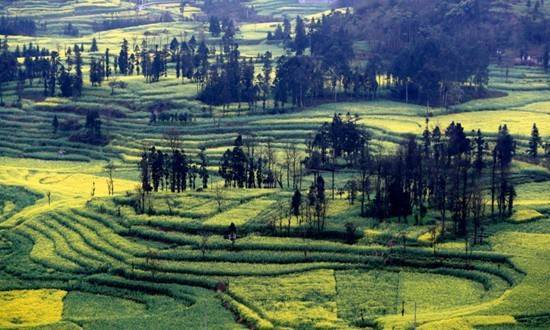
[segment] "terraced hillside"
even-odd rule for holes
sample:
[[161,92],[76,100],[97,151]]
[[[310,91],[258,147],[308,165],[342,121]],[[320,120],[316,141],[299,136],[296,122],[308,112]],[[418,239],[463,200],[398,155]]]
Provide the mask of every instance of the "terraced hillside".
[[[66,56],[66,48],[78,43],[89,49],[93,37],[97,39],[99,52],[83,51],[85,83],[80,98],[44,97],[41,83],[25,84],[20,105],[15,81],[3,85],[4,106],[0,106],[0,328],[63,329],[465,329],[544,329],[550,327],[550,197],[548,164],[526,157],[532,126],[536,123],[543,141],[550,139],[550,75],[541,68],[491,66],[488,88],[500,97],[474,100],[447,108],[419,106],[390,100],[381,76],[381,97],[375,100],[331,102],[300,109],[269,111],[232,103],[227,109],[206,105],[197,100],[198,84],[176,78],[172,71],[155,84],[146,83],[141,75],[112,77],[101,86],[92,86],[87,79],[89,61],[109,48],[116,55],[124,37],[134,46],[144,39],[161,44],[173,39],[196,35],[218,49],[221,40],[208,34],[206,24],[195,17],[201,14],[199,7],[187,5],[182,17],[178,1],[152,1],[137,9],[132,2],[115,0],[51,1],[2,2],[1,14],[33,17],[47,27],[35,36],[8,36],[9,47],[38,44]],[[307,149],[306,140],[336,113],[357,115],[357,123],[368,131],[374,155],[391,155],[413,135],[421,136],[426,126],[446,128],[451,122],[461,122],[469,135],[479,128],[491,144],[500,125],[506,124],[517,143],[517,154],[510,169],[510,181],[516,187],[515,211],[508,219],[484,219],[483,244],[471,245],[469,241],[440,233],[438,212],[429,209],[421,220],[390,218],[383,220],[362,216],[359,202],[352,202],[346,183],[360,173],[345,168],[334,175],[335,192],[327,186],[328,205],[324,232],[308,237],[300,219],[280,212],[289,208],[292,188],[248,189],[226,188],[218,174],[219,160],[239,135],[256,138],[258,150],[273,146],[275,158],[284,159],[287,146],[296,145],[301,157]],[[178,131],[181,146],[193,161],[204,146],[209,163],[210,187],[177,193],[162,191],[147,196],[148,210],[141,213],[136,205],[140,190],[138,163],[143,152],[152,146],[165,151],[171,149],[170,132]],[[246,3],[270,22],[238,24],[239,53],[260,66],[257,55],[269,51],[276,57],[289,51],[281,44],[265,40],[286,15],[319,16],[331,9],[327,3],[308,4],[293,0],[253,0]],[[70,133],[52,129],[52,120],[84,122],[89,110],[98,110],[109,143],[101,146],[71,141]],[[136,17],[169,12],[175,21],[93,32],[93,22],[114,17]],[[172,120],[151,122],[151,112],[159,108],[173,116],[185,114],[189,121]],[[80,29],[80,36],[68,37],[61,33],[69,21]],[[225,238],[231,222],[239,229],[235,243]],[[114,166],[112,195],[107,164]],[[124,88],[111,88],[108,81],[125,82]],[[311,174],[304,178],[304,187],[315,179]]]

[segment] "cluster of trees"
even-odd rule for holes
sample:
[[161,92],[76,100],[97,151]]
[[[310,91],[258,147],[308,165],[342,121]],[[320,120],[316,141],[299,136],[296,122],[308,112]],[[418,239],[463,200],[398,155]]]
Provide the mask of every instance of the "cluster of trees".
[[270,141],[268,141],[265,152],[256,152],[256,142],[252,139],[244,140],[240,134],[235,140],[233,149],[227,149],[222,156],[220,161],[218,173],[223,180],[225,187],[252,188],[268,188],[283,187],[283,172],[276,168],[276,161],[273,147]]
[[[119,53],[111,57],[110,49],[106,49],[104,54],[94,56],[91,61],[90,74],[90,80],[93,85],[100,85],[106,79],[115,74],[125,75],[142,74],[148,83],[158,82],[162,76],[166,76],[168,71],[168,62],[172,59],[175,63],[176,59],[175,50],[170,49],[169,45],[164,45],[162,48],[157,45],[150,47],[145,39],[141,42],[141,47],[136,44],[131,48],[126,39],[123,39]],[[94,38],[90,51],[93,52],[98,52],[97,43]],[[181,72],[178,66],[177,71]],[[192,40],[196,41],[193,36]]]
[[[257,101],[262,100],[264,109],[268,98],[273,97],[275,109],[284,109],[287,103],[300,108],[312,103],[321,98],[329,98],[337,100],[339,94],[344,94],[348,97],[375,97],[378,89],[377,72],[373,66],[362,68],[352,67],[351,63],[354,58],[351,35],[341,23],[350,17],[350,13],[336,13],[317,20],[313,20],[309,26],[298,16],[292,38],[290,34],[290,22],[286,19],[285,28],[280,28],[285,40],[285,46],[294,51],[294,55],[282,56],[277,61],[277,67],[275,71],[271,54],[267,53],[257,58],[257,62],[262,64],[262,71],[256,75],[251,61],[239,60],[238,45],[230,43],[231,39],[224,43],[223,53],[216,58],[216,62],[210,65],[200,98],[204,102],[211,105],[224,106],[234,102],[247,102],[250,109],[257,105]],[[276,74],[276,78],[272,79],[273,70]],[[311,54],[305,54],[308,48]]]
[[[255,108],[258,101],[262,101],[262,108],[266,108],[267,100],[272,97],[276,108],[284,108],[287,103],[299,107],[303,107],[320,97],[332,97],[337,98],[339,90],[344,90],[345,94],[351,97],[375,97],[378,86],[376,79],[376,71],[370,67],[366,69],[352,69],[350,65],[354,55],[350,36],[345,28],[334,29],[335,21],[339,22],[350,16],[350,13],[327,16],[319,20],[314,20],[306,33],[306,24],[300,17],[296,17],[296,26],[293,40],[290,36],[291,23],[286,19],[285,28],[288,41],[284,43],[295,52],[296,56],[283,56],[277,61],[276,79],[271,78],[275,70],[272,55],[268,52],[254,59],[243,59],[235,42],[235,26],[232,20],[225,18],[221,20],[215,16],[211,16],[209,30],[215,36],[221,36],[220,51],[217,55],[214,49],[209,49],[203,40],[199,44],[194,36],[189,40],[180,42],[175,37],[169,44],[149,50],[144,40],[141,50],[135,45],[131,55],[127,43],[123,43],[118,59],[118,67],[121,74],[142,73],[149,82],[154,82],[167,73],[168,62],[175,63],[176,77],[196,82],[200,91],[198,98],[207,104],[226,107],[231,103],[246,103],[250,109]],[[261,72],[255,73],[254,64],[258,63],[262,64]],[[306,48],[311,48],[311,55],[305,55]]]
[[238,135],[234,142],[232,149],[227,149],[220,160],[218,173],[224,181],[226,187],[249,188],[278,188],[299,189],[302,185],[302,181],[304,166],[302,159],[302,154],[293,143],[289,143],[284,146],[281,155],[278,155],[273,146],[272,140],[268,139],[262,143],[254,136],[245,136]]
[[367,2],[354,0],[354,19],[345,24],[350,28],[356,40],[364,40],[369,43],[368,62],[375,64],[378,73],[387,77],[395,98],[424,104],[428,102],[445,106],[454,104],[469,98],[484,95],[488,79],[488,65],[491,57],[497,57],[499,63],[507,59],[507,64],[516,54],[523,64],[543,63],[544,66],[548,66],[550,46],[548,19],[542,9],[540,0],[526,2],[527,10],[523,11],[510,2],[474,0],[463,1],[447,0],[420,0],[411,5],[410,1],[400,0],[376,0]]
[[347,165],[352,165],[360,159],[368,144],[369,137],[368,133],[357,124],[359,117],[348,113],[345,117],[338,113],[334,115],[331,123],[324,123],[307,143],[308,156],[305,161],[309,169],[318,170],[333,166],[329,163],[338,159],[344,159]]
[[213,37],[219,37],[223,34],[224,39],[233,38],[236,32],[236,29],[233,20],[226,16],[221,19],[216,16],[211,16],[209,20],[209,31]]
[[292,36],[292,30],[291,23],[287,16],[285,16],[283,22],[283,24],[278,24],[273,32],[269,31],[267,35],[267,40],[270,41],[284,42],[285,44],[291,41],[292,39],[291,34]]
[[[39,44],[35,45],[31,42],[27,45],[23,45],[22,48],[18,45],[16,47],[14,51],[14,56],[19,57],[35,57],[40,56],[44,57],[49,55],[50,53],[48,49],[44,48],[40,49],[40,48]],[[2,41],[0,41],[0,46],[2,43]]]
[[80,33],[78,28],[73,25],[73,24],[69,22],[64,28],[63,33],[65,35],[69,36],[78,37]]
[[405,101],[448,105],[460,102],[464,99],[467,89],[478,94],[483,92],[488,80],[488,67],[491,54],[495,51],[491,38],[492,21],[489,1],[469,1],[465,2],[424,0],[412,6],[406,1],[392,1],[381,0],[357,5],[356,19],[360,19],[362,23],[356,28],[364,35],[371,46],[369,52],[370,60],[377,64],[377,71],[381,74],[389,76],[394,96]]
[[175,113],[161,112],[157,114],[154,110],[153,112],[151,112],[150,120],[150,124],[154,124],[158,122],[174,122],[187,123],[192,122],[193,118],[192,114],[187,112]]
[[107,137],[102,134],[102,123],[99,112],[96,110],[87,111],[84,128],[76,119],[67,119],[64,121],[59,121],[57,115],[54,115],[52,122],[53,133],[56,134],[60,131],[69,132],[73,132],[69,139],[69,141],[86,143],[96,145],[104,145],[108,143]]
[[160,15],[149,15],[140,17],[122,18],[123,17],[106,19],[92,24],[92,29],[97,32],[130,27],[134,26],[138,26],[157,23],[169,22],[173,22],[174,20],[172,16],[169,12],[164,12]]
[[9,46],[6,38],[0,42],[0,105],[4,105],[3,94],[3,85],[8,82],[14,80],[18,75],[18,64],[17,57],[13,53],[9,51]]
[[289,206],[289,214],[285,214],[285,218],[289,219],[288,223],[287,232],[290,232],[291,219],[294,217],[298,224],[299,228],[304,229],[304,234],[313,232],[320,233],[324,231],[326,222],[326,217],[328,206],[328,200],[326,196],[325,181],[322,175],[315,175],[312,183],[309,188],[307,195],[303,196],[299,189],[296,189],[291,199]]
[[0,35],[35,35],[36,31],[36,23],[31,18],[18,17],[0,16]]
[[[73,49],[69,48],[66,53],[65,61],[62,61],[59,55],[56,51],[52,51],[48,62],[39,62],[39,67],[43,70],[42,75],[42,79],[45,96],[56,96],[58,88],[61,96],[66,97],[78,96],[82,94],[83,78],[82,67],[83,63],[80,46],[75,44]],[[30,59],[25,63],[25,68],[34,68],[35,66]],[[31,79],[31,76],[26,77]]]
[[225,111],[225,107],[234,102],[238,102],[240,107],[241,102],[246,102],[249,106],[249,110],[256,103],[259,90],[255,83],[254,68],[254,62],[240,59],[240,53],[236,45],[230,49],[226,60],[221,60],[217,63],[209,67],[208,73],[205,78],[205,82],[202,90],[198,98],[202,101],[210,105],[222,106]]
[[[278,160],[269,140],[261,150],[253,137],[243,138],[240,134],[235,140],[232,148],[226,150],[219,162],[218,174],[224,181],[225,187],[242,188],[286,188],[296,190],[284,215],[285,219],[295,218],[299,224],[319,233],[324,230],[326,213],[330,198],[335,199],[336,189],[334,176],[339,171],[355,173],[350,180],[338,189],[340,194],[347,192],[350,203],[360,202],[362,216],[378,218],[381,222],[392,217],[404,222],[411,216],[418,225],[430,210],[438,215],[439,226],[443,232],[452,232],[458,236],[472,235],[475,242],[480,242],[483,234],[483,222],[488,214],[495,219],[509,217],[513,211],[516,194],[511,173],[511,164],[516,152],[516,144],[506,125],[500,127],[495,139],[488,139],[479,130],[468,134],[460,123],[452,123],[444,129],[437,126],[431,128],[427,119],[425,129],[421,137],[409,136],[395,154],[375,153],[371,145],[368,132],[359,124],[356,116],[335,114],[332,122],[323,124],[308,140],[304,157],[290,145],[285,147],[283,163]],[[197,162],[192,162],[177,146],[177,138],[167,137],[167,143],[171,148],[171,155],[152,149],[143,154],[140,164],[143,191],[147,193],[160,190],[181,191],[189,188],[195,189],[195,178],[197,174],[203,181],[203,188],[207,187],[208,177],[207,164],[204,148],[199,154]],[[302,177],[312,174],[313,181],[306,194],[302,189]],[[332,188],[327,188],[324,177],[327,173],[332,176]],[[541,147],[535,131],[532,136],[532,144]],[[332,190],[331,198],[326,192]]]
[[[74,50],[70,48],[66,51],[66,58],[63,62],[58,53],[54,51],[50,52],[45,49],[39,50],[38,46],[29,45],[28,47],[24,46],[22,52],[19,47],[13,52],[9,51],[9,46],[6,39],[0,42],[0,102],[3,103],[2,94],[2,90],[3,84],[10,81],[17,80],[16,94],[20,103],[26,80],[32,87],[34,79],[40,79],[43,86],[44,96],[53,96],[60,95],[66,97],[70,97],[76,95],[80,95],[83,83],[82,76],[82,60],[80,46],[75,45]],[[18,56],[24,56],[23,66],[19,64]]]
[[460,123],[451,123],[443,132],[438,126],[429,130],[428,119],[425,130],[419,142],[415,136],[411,136],[395,155],[372,154],[368,144],[369,139],[366,133],[359,134],[366,138],[354,138],[358,143],[350,145],[348,151],[344,148],[346,140],[343,136],[355,136],[362,129],[354,124],[350,116],[344,121],[336,115],[332,123],[323,125],[309,142],[308,155],[305,162],[307,168],[315,174],[325,171],[333,172],[339,169],[338,158],[345,158],[346,167],[352,168],[358,173],[357,177],[349,181],[345,186],[351,203],[355,202],[357,194],[360,194],[361,212],[364,216],[372,216],[381,220],[395,217],[399,220],[413,216],[417,225],[430,209],[438,211],[442,230],[447,230],[449,219],[453,224],[453,231],[456,235],[465,236],[468,232],[468,222],[472,222],[474,242],[480,238],[482,221],[489,206],[491,216],[501,218],[509,216],[513,213],[515,190],[510,174],[510,166],[516,150],[516,143],[505,125],[500,127],[495,141],[490,144],[479,130],[469,138]]
[[[187,156],[184,150],[172,145],[171,151],[163,152],[153,147],[143,152],[138,166],[139,166],[141,185],[141,190],[146,193],[162,191],[182,192],[188,189],[195,189],[199,188],[204,189],[208,188],[209,174],[207,169],[208,165],[208,160],[206,156],[205,149],[201,148],[197,156],[198,160],[194,162]],[[197,185],[197,177],[201,181]]]

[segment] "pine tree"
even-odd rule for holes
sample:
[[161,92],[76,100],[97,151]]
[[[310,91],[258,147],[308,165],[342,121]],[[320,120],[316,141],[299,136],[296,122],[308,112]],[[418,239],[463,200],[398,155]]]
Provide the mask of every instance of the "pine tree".
[[128,41],[125,39],[123,39],[120,52],[118,58],[118,69],[121,74],[126,75],[128,72],[128,62],[129,56],[128,49]]
[[109,48],[107,48],[105,52],[105,76],[107,80],[111,75],[110,60]]
[[217,17],[213,16],[211,16],[209,22],[209,31],[212,35],[214,37],[219,37],[221,33],[221,29],[219,20]]
[[71,97],[73,93],[73,80],[71,74],[67,71],[65,67],[62,66],[60,70],[59,78],[58,80],[61,93],[62,97]]
[[296,51],[296,55],[303,55],[305,50],[308,46],[308,40],[307,36],[304,22],[300,16],[297,16],[296,21],[295,33],[294,46],[294,50]]
[[89,50],[91,52],[97,52],[99,50],[98,47],[97,42],[95,38],[93,38],[92,41],[92,43]]
[[478,129],[476,135],[474,142],[475,144],[475,154],[474,167],[478,173],[479,175],[485,166],[484,162],[483,157],[485,150],[485,143],[481,130]]
[[75,75],[73,85],[74,93],[76,96],[80,96],[82,92],[83,82],[82,65],[83,63],[81,55],[81,51],[76,44],[74,49],[75,57]]
[[540,145],[541,147],[542,142],[541,138],[539,134],[539,131],[535,123],[533,125],[529,142],[529,146],[528,153],[532,158],[537,158],[538,156],[538,149]]
[[209,177],[208,168],[208,161],[206,156],[205,147],[201,145],[199,153],[200,166],[199,169],[199,177],[201,178],[203,186],[203,190],[208,188],[208,181]]

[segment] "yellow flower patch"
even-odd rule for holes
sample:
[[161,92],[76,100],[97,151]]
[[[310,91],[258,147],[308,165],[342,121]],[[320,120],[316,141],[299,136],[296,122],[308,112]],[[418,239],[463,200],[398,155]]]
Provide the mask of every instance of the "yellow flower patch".
[[16,290],[0,292],[0,324],[0,328],[26,327],[43,325],[55,323],[61,320],[63,308],[63,299],[67,293],[66,291],[50,289],[42,289],[38,290]]

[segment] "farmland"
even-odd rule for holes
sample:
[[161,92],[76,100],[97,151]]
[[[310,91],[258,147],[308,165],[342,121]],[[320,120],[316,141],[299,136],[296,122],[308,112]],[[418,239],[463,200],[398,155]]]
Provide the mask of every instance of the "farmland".
[[[175,72],[176,63],[167,60],[166,71],[157,82],[150,83],[141,75],[115,73],[101,84],[90,83],[91,63],[105,54],[107,48],[117,57],[124,38],[133,50],[143,45],[168,45],[173,38],[187,40],[193,35],[211,48],[210,61],[223,54],[223,39],[209,32],[203,1],[192,1],[182,10],[178,1],[153,1],[141,7],[124,0],[45,1],[35,0],[1,3],[0,15],[34,18],[40,27],[35,35],[8,35],[9,51],[32,44],[56,51],[64,61],[74,45],[82,45],[83,84],[80,96],[45,95],[42,79],[2,82],[0,118],[0,328],[65,329],[479,329],[541,329],[550,327],[550,175],[547,150],[550,137],[550,74],[541,67],[492,63],[488,67],[487,97],[469,98],[460,103],[427,105],[396,99],[384,76],[375,77],[380,86],[378,97],[352,98],[343,89],[305,106],[282,106],[267,98],[265,107],[237,102],[214,106],[198,99],[204,86]],[[363,172],[347,165],[348,159],[334,159],[331,170],[315,171],[305,165],[313,147],[311,141],[324,123],[330,123],[337,114],[347,115],[368,135],[368,152],[382,159],[401,153],[414,135],[420,140],[425,132],[459,123],[472,142],[480,129],[488,147],[499,142],[499,127],[506,126],[515,142],[516,153],[506,173],[514,189],[513,213],[500,217],[490,215],[490,150],[480,157],[486,160],[479,182],[485,201],[481,235],[470,238],[473,222],[467,224],[468,235],[453,234],[450,215],[446,229],[439,209],[430,207],[421,215],[378,217],[364,212],[359,191],[349,187]],[[319,18],[330,13],[333,6],[322,1],[311,3],[288,0],[253,0],[245,3],[245,9],[255,12],[259,21],[237,21],[235,38],[241,58],[261,72],[261,54],[268,52],[275,58],[292,53],[291,46],[266,38],[287,17]],[[159,191],[144,192],[144,155],[155,149],[167,155],[179,147],[196,167],[204,165],[208,184],[184,180],[182,192],[174,174],[162,176]],[[280,174],[272,185],[256,183],[255,170],[244,187],[223,176],[222,167],[228,151],[241,149],[272,159],[269,170]],[[322,231],[320,220],[307,226],[306,215],[287,212],[297,191],[308,197],[322,174],[326,181]],[[71,123],[88,128],[89,113],[98,113],[106,143],[92,143],[75,137],[75,130],[58,129],[52,122]],[[168,16],[172,20],[97,31],[97,21]],[[534,123],[546,148],[537,158],[529,155]],[[291,145],[299,157],[299,176],[288,161]],[[368,201],[374,203],[376,182],[372,173]],[[72,37],[63,32],[69,22],[80,30]],[[231,240],[227,230],[235,225],[237,239]],[[93,38],[100,49],[90,51]],[[361,50],[362,40],[353,47]]]

